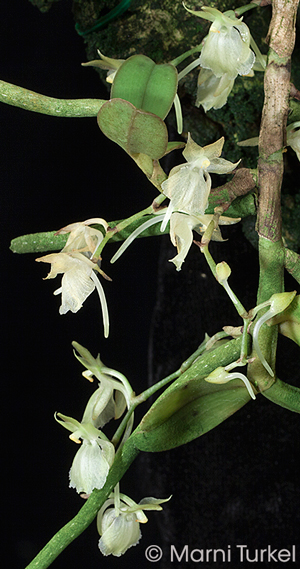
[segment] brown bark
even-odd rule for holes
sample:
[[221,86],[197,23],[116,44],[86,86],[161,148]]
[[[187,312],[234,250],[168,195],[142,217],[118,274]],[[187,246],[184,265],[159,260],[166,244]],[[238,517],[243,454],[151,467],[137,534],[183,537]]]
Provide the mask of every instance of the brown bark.
[[265,91],[265,98],[259,140],[260,159],[258,164],[259,182],[260,189],[259,193],[258,230],[259,235],[273,241],[281,240],[281,209],[280,202],[283,167],[282,151],[285,143],[284,137],[289,106],[290,86],[290,59],[294,48],[295,38],[295,21],[297,10],[298,0],[274,0],[272,18],[269,29],[270,47],[267,66],[264,79]]

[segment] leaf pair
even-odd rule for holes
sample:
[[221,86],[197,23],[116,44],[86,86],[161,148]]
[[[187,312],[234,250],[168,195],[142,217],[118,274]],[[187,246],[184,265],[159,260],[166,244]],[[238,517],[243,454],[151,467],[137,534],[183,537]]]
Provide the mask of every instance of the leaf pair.
[[97,117],[99,127],[106,136],[115,142],[131,155],[140,153],[148,155],[151,159],[156,160],[162,157],[166,153],[168,142],[168,134],[164,119],[167,115],[173,103],[176,94],[178,80],[176,68],[170,64],[157,65],[149,57],[142,55],[134,55],[125,61],[118,70],[115,76],[111,91],[111,99],[102,105]]

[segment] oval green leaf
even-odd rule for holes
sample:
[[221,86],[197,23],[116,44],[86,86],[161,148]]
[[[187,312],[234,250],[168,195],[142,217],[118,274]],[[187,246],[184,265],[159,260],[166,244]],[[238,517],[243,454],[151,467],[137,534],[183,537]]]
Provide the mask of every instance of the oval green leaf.
[[105,135],[123,148],[127,152],[131,155],[140,153],[148,155],[152,160],[157,160],[165,154],[168,142],[168,132],[165,124],[159,117],[154,114],[137,109],[134,105],[126,100],[120,99],[111,99],[102,106],[97,117],[99,127]]
[[250,395],[242,382],[234,380],[222,385],[208,383],[203,380],[195,379],[180,385],[180,389],[172,390],[169,395],[158,400],[145,416],[134,434],[134,445],[142,451],[153,452],[168,450],[187,443],[204,434],[218,425],[251,400]]
[[137,108],[156,115],[162,119],[166,117],[173,103],[175,95],[177,91],[178,77],[176,68],[170,64],[155,64],[149,57],[142,55],[134,55],[127,59],[118,70],[114,79],[111,91],[111,99],[116,98],[123,99],[132,103]]

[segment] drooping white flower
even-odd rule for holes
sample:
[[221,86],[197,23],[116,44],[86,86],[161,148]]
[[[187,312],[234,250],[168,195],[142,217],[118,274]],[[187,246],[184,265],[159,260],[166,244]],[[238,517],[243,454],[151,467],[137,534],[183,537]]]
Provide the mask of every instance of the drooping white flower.
[[99,541],[99,548],[102,554],[106,556],[111,554],[118,557],[125,553],[131,547],[136,545],[141,538],[140,523],[145,523],[148,521],[143,510],[162,510],[161,504],[169,500],[170,498],[161,500],[150,497],[142,499],[138,504],[123,494],[119,494],[120,499],[117,508],[114,498],[109,498],[104,504],[98,513],[97,522],[98,531],[101,537]]
[[[176,267],[177,271],[181,271],[181,267],[192,244],[193,240],[193,230],[200,234],[204,233],[210,222],[213,218],[213,214],[207,214],[200,216],[187,215],[182,213],[174,212],[171,217],[170,224],[170,238],[172,243],[177,249],[177,255],[170,260]],[[219,225],[231,225],[239,222],[241,218],[233,218],[222,216],[219,219]],[[219,227],[217,227],[212,234],[212,241],[224,241],[221,234]]]
[[201,104],[205,112],[209,111],[211,108],[218,109],[222,108],[226,103],[229,95],[234,85],[234,79],[229,79],[227,73],[218,78],[211,70],[201,68],[198,78],[198,84],[196,104],[198,108]]
[[204,40],[204,44],[199,59],[199,63],[202,68],[211,70],[216,77],[220,77],[226,73],[228,80],[233,80],[239,75],[248,75],[254,65],[255,59],[255,55],[250,46],[251,35],[248,26],[240,19],[236,18],[232,10],[222,13],[215,8],[209,7],[202,7],[202,11],[195,11],[187,9],[191,13],[212,22],[209,32]]
[[67,429],[71,431],[70,439],[80,444],[80,439],[82,439],[82,443],[74,458],[69,475],[71,488],[75,488],[78,493],[83,492],[89,495],[95,489],[101,489],[104,485],[110,468],[114,460],[115,452],[114,446],[110,441],[106,440],[103,434],[90,423],[80,423],[71,417],[66,416],[58,412],[55,417],[58,422]]
[[[154,216],[136,229],[124,242],[110,262],[115,262],[138,235],[153,225],[161,222],[161,231],[165,231],[169,220],[170,222],[170,237],[173,245],[177,247],[178,255],[171,260],[179,271],[193,241],[193,229],[202,234],[214,216],[205,213],[211,188],[210,172],[219,174],[230,173],[239,163],[232,163],[220,157],[224,142],[223,137],[214,143],[206,146],[201,147],[193,141],[189,133],[187,144],[182,154],[188,163],[176,166],[172,169],[167,180],[163,182],[161,186],[164,194],[169,198],[170,202],[165,214],[160,211]],[[220,216],[219,225],[233,224],[239,222],[240,218],[232,218]],[[212,239],[222,241],[222,235],[218,227],[213,234]]]
[[126,408],[129,409],[133,391],[126,377],[121,373],[116,370],[107,367],[101,362],[99,354],[95,359],[88,350],[76,342],[71,343],[78,353],[74,352],[75,356],[87,370],[81,374],[92,382],[95,376],[99,383],[98,387],[90,398],[86,406],[82,420],[83,423],[91,423],[97,428],[101,428],[109,421],[113,418],[117,419],[120,418]]
[[177,211],[196,216],[203,216],[208,205],[208,199],[211,188],[211,178],[209,173],[225,174],[231,172],[235,169],[239,162],[234,164],[220,157],[224,143],[224,136],[212,144],[202,147],[195,143],[189,133],[188,140],[183,155],[187,162],[187,164],[176,166],[172,169],[167,180],[162,183],[162,188],[163,192],[170,200],[162,226],[162,231],[164,230],[173,212]]
[[60,314],[64,314],[70,311],[75,313],[82,307],[83,303],[86,299],[96,288],[98,292],[102,308],[104,328],[104,335],[108,338],[109,328],[108,308],[103,288],[99,280],[96,276],[95,271],[104,274],[99,265],[99,261],[93,260],[93,256],[97,249],[103,238],[103,234],[98,230],[88,226],[92,224],[100,223],[107,230],[107,223],[101,219],[95,218],[82,223],[78,223],[70,224],[56,233],[70,233],[66,244],[60,253],[52,253],[36,259],[39,262],[47,262],[51,263],[51,270],[46,279],[54,278],[59,274],[63,274],[61,283],[61,287],[54,292],[55,295],[62,294],[62,302],[59,310]]

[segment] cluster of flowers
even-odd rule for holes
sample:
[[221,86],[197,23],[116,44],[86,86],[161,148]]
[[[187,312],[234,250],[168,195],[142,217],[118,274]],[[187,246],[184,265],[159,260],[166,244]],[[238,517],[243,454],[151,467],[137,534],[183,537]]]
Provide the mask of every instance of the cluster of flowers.
[[[172,169],[167,180],[162,183],[162,190],[165,196],[169,198],[169,204],[164,213],[158,215],[143,224],[126,240],[112,260],[113,263],[123,252],[131,242],[151,224],[161,222],[161,229],[163,232],[170,220],[170,237],[173,245],[177,247],[178,254],[171,260],[179,272],[193,241],[193,229],[201,235],[213,218],[213,214],[205,214],[211,189],[211,180],[210,173],[224,174],[232,172],[240,162],[232,163],[220,157],[224,142],[224,137],[210,145],[202,147],[195,143],[189,135],[183,155],[187,163],[176,166]],[[109,330],[109,320],[107,303],[102,285],[96,275],[97,273],[110,280],[100,267],[101,259],[94,256],[105,235],[92,225],[102,226],[105,233],[108,228],[108,223],[101,218],[93,218],[83,222],[79,222],[68,225],[56,233],[61,234],[70,233],[66,244],[60,253],[52,253],[35,260],[51,264],[51,270],[46,279],[55,278],[59,273],[63,274],[61,285],[53,294],[62,294],[62,302],[59,310],[60,314],[65,314],[69,310],[75,313],[81,308],[84,301],[96,288],[98,292],[102,308],[104,331],[104,336],[108,338]],[[219,220],[220,225],[236,224],[240,219],[221,216]],[[212,239],[222,241],[220,229],[216,227]]]
[[[87,498],[93,490],[103,488],[115,457],[115,447],[107,438],[101,429],[109,420],[120,418],[126,409],[129,409],[133,393],[128,380],[118,371],[105,367],[101,361],[99,355],[96,359],[84,348],[75,342],[73,344],[79,354],[75,353],[76,357],[87,369],[82,375],[90,381],[96,378],[99,382],[98,387],[88,401],[81,422],[60,413],[55,414],[56,421],[71,432],[70,439],[76,443],[82,443],[74,458],[69,474],[70,486]],[[126,495],[119,493],[119,484],[103,505],[98,514],[97,525],[100,536],[99,545],[100,551],[105,555],[111,554],[117,556],[125,553],[128,548],[137,544],[141,536],[140,523],[148,522],[143,510],[162,510],[160,504],[168,500],[161,500],[150,497],[144,499],[138,504]],[[122,442],[124,443],[131,431],[133,421],[129,421]]]
[[[208,204],[208,200],[212,185],[210,173],[225,174],[232,172],[240,162],[232,163],[220,157],[224,143],[223,137],[214,143],[203,147],[194,142],[190,134],[183,154],[187,163],[176,166],[170,171],[168,178],[161,184],[162,192],[170,200],[167,209],[161,214],[157,215],[143,224],[126,240],[111,260],[115,262],[136,237],[153,224],[161,222],[161,231],[164,231],[170,220],[170,236],[172,244],[177,248],[177,255],[169,260],[176,265],[177,272],[180,270],[193,241],[193,229],[199,234],[203,233],[213,218],[213,214],[205,214]],[[241,218],[219,217],[219,225],[230,225],[239,222]],[[216,241],[223,241],[219,226],[213,232],[212,239]]]
[[[115,458],[115,446],[102,431],[102,427],[112,419],[119,419],[125,411],[130,409],[134,395],[128,380],[120,373],[104,366],[99,357],[94,359],[88,351],[75,342],[76,356],[86,369],[82,375],[90,381],[96,378],[99,384],[87,403],[81,422],[57,412],[55,416],[58,423],[71,432],[70,439],[81,445],[73,461],[69,474],[70,486],[87,497],[96,489],[102,489]],[[171,259],[179,272],[193,241],[193,230],[202,234],[213,219],[213,215],[205,213],[212,184],[210,173],[225,174],[232,172],[238,165],[221,158],[224,138],[204,147],[195,143],[189,133],[183,155],[185,163],[174,167],[167,178],[161,185],[162,194],[169,199],[169,205],[144,223],[126,240],[112,260],[116,260],[132,241],[136,237],[154,223],[161,223],[161,232],[165,230],[170,221],[170,241],[177,249],[177,255]],[[205,111],[221,108],[226,102],[237,75],[253,75],[254,68],[264,70],[265,62],[252,40],[248,27],[231,10],[223,14],[214,8],[203,7],[201,12],[188,11],[213,23],[204,41],[200,56],[196,63],[201,66],[198,82],[197,105],[202,105]],[[66,244],[61,252],[43,256],[36,261],[52,263],[47,279],[62,275],[61,286],[53,293],[62,295],[60,315],[70,311],[76,313],[90,294],[96,289],[99,295],[103,316],[104,336],[108,338],[109,330],[108,310],[104,290],[96,274],[110,280],[101,268],[101,259],[97,252],[108,228],[108,223],[101,218],[94,218],[68,225],[60,230],[59,234],[69,234]],[[161,504],[169,499],[146,498],[137,503],[127,496],[119,492],[119,483],[100,509],[97,519],[97,525],[100,536],[99,547],[102,554],[120,556],[129,548],[137,544],[141,537],[140,524],[148,521],[144,511],[162,509]],[[260,326],[288,307],[295,296],[296,291],[273,296],[266,302],[253,309],[253,317],[263,308],[270,306],[269,310],[256,321],[253,333],[254,346],[258,356],[270,375],[275,374],[261,352],[258,340]],[[205,379],[211,383],[226,383],[234,379],[243,380],[251,398],[255,400],[255,392],[247,377],[237,372],[230,373],[233,366],[241,364],[235,362],[225,368],[219,367]],[[293,123],[288,130],[288,143],[300,157],[299,142],[299,123]],[[99,66],[110,70],[109,81],[113,82],[114,76],[124,60],[113,60],[102,56]],[[130,436],[133,423],[133,413],[127,422],[121,444]],[[220,216],[219,225],[238,223],[239,219]],[[222,281],[227,282],[230,269],[222,263]],[[223,240],[219,227],[215,227],[212,238],[219,241]]]

